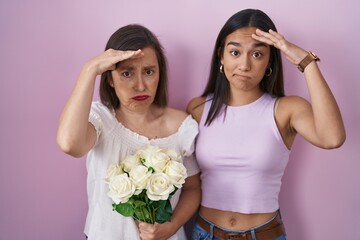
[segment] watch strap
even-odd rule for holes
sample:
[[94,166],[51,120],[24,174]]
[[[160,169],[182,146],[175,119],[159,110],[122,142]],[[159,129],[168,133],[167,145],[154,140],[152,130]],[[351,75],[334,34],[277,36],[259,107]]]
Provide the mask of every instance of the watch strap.
[[298,65],[298,69],[302,72],[304,72],[304,71],[308,64],[309,64],[313,61],[320,61],[320,60],[315,53],[314,53],[310,51],[306,56]]

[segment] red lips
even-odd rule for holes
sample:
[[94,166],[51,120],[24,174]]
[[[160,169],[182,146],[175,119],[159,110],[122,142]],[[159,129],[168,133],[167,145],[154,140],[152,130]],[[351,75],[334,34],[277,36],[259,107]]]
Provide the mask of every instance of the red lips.
[[131,99],[133,99],[137,101],[143,101],[149,98],[149,96],[147,95],[138,95],[140,96],[136,96]]

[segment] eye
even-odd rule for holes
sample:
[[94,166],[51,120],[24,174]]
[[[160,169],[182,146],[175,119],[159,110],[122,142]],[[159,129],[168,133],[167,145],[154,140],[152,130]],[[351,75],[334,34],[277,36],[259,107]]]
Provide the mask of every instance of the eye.
[[251,55],[255,58],[259,58],[263,56],[263,54],[261,52],[257,51],[256,51]]
[[230,52],[230,54],[236,57],[240,55],[239,51],[235,50],[234,50]]
[[146,71],[145,69],[145,74],[149,76],[151,76],[154,72],[154,70],[148,69]]
[[123,76],[127,78],[132,76],[131,72],[130,71],[126,71],[122,73],[122,77]]

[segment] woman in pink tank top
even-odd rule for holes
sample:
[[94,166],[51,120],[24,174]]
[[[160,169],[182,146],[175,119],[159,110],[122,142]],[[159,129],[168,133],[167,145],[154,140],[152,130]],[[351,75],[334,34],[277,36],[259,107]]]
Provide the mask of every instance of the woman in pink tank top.
[[[286,166],[288,155],[296,135],[299,134],[310,143],[318,147],[326,149],[338,148],[344,143],[346,136],[342,118],[336,101],[317,65],[319,59],[315,54],[289,42],[279,33],[271,19],[261,10],[247,9],[237,13],[230,17],[218,34],[213,53],[208,83],[202,95],[190,101],[187,109],[199,123],[200,133],[197,140],[196,153],[201,171],[203,198],[193,233],[193,239],[255,239],[259,240],[286,239],[286,232],[279,213],[278,198],[281,182],[279,183]],[[285,96],[284,89],[281,53],[304,74],[311,102],[297,96]],[[239,142],[240,138],[254,141],[253,147],[257,151],[244,147],[245,142]],[[271,104],[258,104],[264,97],[276,99]],[[279,149],[269,157],[265,151],[273,147]],[[215,170],[222,171],[222,175],[229,173],[226,178],[216,177]],[[231,182],[239,183],[239,188],[228,183],[229,176],[233,178]],[[262,134],[256,134],[256,140],[251,134],[260,129]],[[258,147],[270,142],[270,148]],[[270,109],[272,118],[265,114]],[[237,200],[227,201],[230,196]],[[268,180],[273,181],[275,184],[268,184]],[[256,120],[250,122],[247,117]],[[222,199],[228,204],[221,204]],[[235,151],[244,148],[240,153]],[[236,168],[239,174],[234,174]],[[234,121],[237,125],[231,125]],[[276,130],[272,130],[274,125]],[[222,131],[226,136],[222,136]],[[241,184],[246,182],[246,186]]]

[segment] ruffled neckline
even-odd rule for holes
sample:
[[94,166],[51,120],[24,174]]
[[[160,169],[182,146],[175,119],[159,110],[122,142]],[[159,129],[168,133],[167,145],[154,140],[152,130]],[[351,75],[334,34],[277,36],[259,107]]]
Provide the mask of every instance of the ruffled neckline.
[[172,134],[168,135],[170,136],[155,138],[149,138],[134,131],[128,128],[118,121],[115,114],[115,111],[112,111],[112,114],[115,121],[120,129],[125,131],[128,135],[129,136],[133,137],[136,139],[141,140],[147,142],[166,142],[173,138],[174,138],[179,134],[191,117],[191,115],[188,115],[182,122],[178,128],[177,131]]

